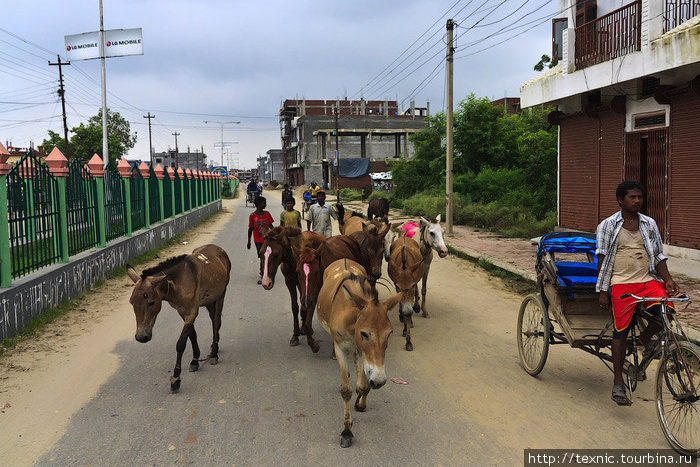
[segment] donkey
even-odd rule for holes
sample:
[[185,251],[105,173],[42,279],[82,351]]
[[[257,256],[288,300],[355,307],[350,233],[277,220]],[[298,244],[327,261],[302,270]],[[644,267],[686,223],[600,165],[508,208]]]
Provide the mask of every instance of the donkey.
[[387,312],[398,304],[405,292],[399,292],[381,303],[369,285],[368,277],[364,268],[354,261],[342,259],[334,262],[324,271],[323,285],[318,298],[318,318],[322,325],[331,336],[341,375],[341,394],[344,405],[344,429],[341,434],[340,446],[344,448],[352,446],[352,419],[349,406],[352,393],[349,371],[349,366],[354,359],[356,373],[356,387],[357,397],[354,408],[360,412],[366,411],[367,397],[370,389],[378,389],[386,383],[385,354],[392,328]]
[[[445,258],[449,253],[444,241],[444,230],[440,224],[440,215],[434,220],[428,220],[423,217],[420,218],[420,230],[407,229],[401,228],[409,238],[413,238],[417,232],[419,234],[418,241],[424,261],[424,270],[422,280],[421,291],[422,297],[421,301],[422,317],[428,318],[428,314],[425,307],[427,284],[427,280],[433,256],[433,249],[437,252],[440,258]],[[389,241],[385,240],[385,249],[384,254],[388,262],[390,252],[390,246],[386,246]],[[398,235],[390,228],[390,233],[387,234],[392,243]],[[403,226],[406,226],[414,223],[407,223]]]
[[390,257],[388,261],[388,273],[396,287],[396,291],[409,290],[413,292],[412,296],[404,295],[400,303],[400,319],[404,326],[403,335],[406,339],[405,347],[406,351],[413,351],[413,346],[411,339],[410,330],[412,326],[412,314],[420,310],[417,284],[424,272],[424,262],[418,243],[410,238],[403,236],[395,240],[391,248]]
[[226,289],[230,278],[231,263],[225,251],[216,245],[210,244],[195,249],[192,254],[171,258],[143,272],[140,276],[133,267],[127,265],[127,273],[135,284],[130,300],[134,310],[137,328],[135,338],[138,342],[145,343],[151,340],[154,324],[162,306],[162,301],[166,301],[177,311],[184,321],[184,325],[176,346],[177,354],[176,364],[170,381],[172,392],[176,391],[180,388],[181,361],[188,337],[192,345],[193,357],[188,370],[192,372],[199,370],[200,353],[194,324],[201,306],[207,307],[213,328],[213,341],[208,359],[212,365],[218,363],[218,345],[222,311]]
[[[308,314],[308,309],[302,301],[301,308],[301,319],[302,325],[300,329],[299,318],[299,305],[297,299],[297,288],[301,291],[297,276],[298,249],[303,241],[307,241],[316,248],[323,244],[325,240],[323,236],[309,231],[303,232],[295,227],[281,227],[277,226],[264,235],[264,242],[261,248],[263,267],[263,276],[261,284],[265,290],[271,290],[274,286],[274,281],[278,267],[282,270],[286,285],[290,295],[293,318],[293,334],[288,345],[296,347],[299,343],[299,336],[306,327],[307,316],[313,316]],[[307,342],[314,350],[313,341],[307,334]]]
[[367,212],[367,217],[370,221],[374,217],[381,218],[387,218],[388,220],[390,205],[390,200],[383,198],[376,198],[369,201]]
[[385,248],[384,240],[392,226],[382,220],[376,220],[370,221],[356,217],[351,217],[346,223],[345,230],[345,234],[356,240],[363,252],[365,252],[370,262],[368,271],[372,285],[381,277],[382,259]]

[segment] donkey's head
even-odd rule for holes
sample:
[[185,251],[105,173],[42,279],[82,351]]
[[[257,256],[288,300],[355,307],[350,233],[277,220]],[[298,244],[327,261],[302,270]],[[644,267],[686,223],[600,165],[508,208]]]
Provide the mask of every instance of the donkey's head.
[[294,247],[294,252],[298,257],[296,273],[300,292],[300,302],[303,309],[308,310],[314,310],[322,284],[322,274],[320,262],[320,256],[323,246],[323,242],[315,244],[302,244],[301,250]]
[[[399,233],[394,229],[398,229],[401,225],[400,221],[399,223],[393,223],[389,224],[390,227],[388,231],[383,240],[384,244],[384,257],[387,262],[389,261],[390,257],[391,250],[391,246],[395,240],[399,237]],[[388,223],[388,219],[384,221]]]
[[385,354],[388,344],[388,339],[392,332],[392,327],[388,315],[388,311],[398,304],[405,292],[398,293],[383,301],[379,301],[368,291],[361,291],[351,285],[344,287],[354,305],[359,311],[355,325],[354,341],[362,356],[363,370],[371,388],[377,389],[383,386],[387,380],[385,368]]
[[[442,259],[448,255],[448,250],[444,241],[444,230],[440,224],[440,217],[439,213],[435,221],[430,221],[422,217],[420,219],[422,235],[421,236],[421,242],[427,242],[429,246],[435,250]],[[426,232],[423,232],[424,228]]]
[[411,239],[406,237],[401,237],[394,243],[391,256],[388,262],[388,273],[398,290],[409,290],[411,293],[404,294],[400,302],[400,311],[401,315],[410,317],[414,311],[413,307],[416,293],[417,282],[422,278],[424,270],[424,261],[417,243]]
[[365,236],[365,241],[360,245],[366,252],[369,258],[370,268],[368,272],[371,280],[376,281],[381,277],[381,271],[383,256],[385,253],[385,247],[384,240],[390,229],[390,224],[380,221],[373,220],[372,222],[362,225],[362,229]]
[[145,343],[151,340],[153,327],[162,305],[162,295],[160,291],[161,286],[171,280],[168,276],[164,275],[153,276],[145,275],[139,275],[132,266],[127,266],[127,272],[129,276],[135,284],[130,300],[135,314],[136,322],[136,329],[135,338],[138,342]]
[[275,227],[264,234],[264,242],[259,253],[262,255],[263,267],[263,275],[261,285],[266,290],[271,290],[274,285],[275,276],[280,264],[288,258],[291,251],[290,237],[300,235],[301,231],[297,228],[289,227]]

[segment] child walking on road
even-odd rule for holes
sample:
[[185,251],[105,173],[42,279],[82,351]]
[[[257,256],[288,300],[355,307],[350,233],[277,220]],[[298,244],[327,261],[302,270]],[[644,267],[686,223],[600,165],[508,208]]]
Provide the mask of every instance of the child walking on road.
[[285,226],[296,227],[301,229],[301,215],[298,210],[294,209],[295,202],[294,197],[290,199],[286,200],[285,205],[286,210],[281,212],[280,219],[280,225],[284,227]]
[[266,206],[266,199],[260,196],[255,199],[256,210],[249,216],[249,223],[247,241],[247,249],[251,249],[251,234],[253,235],[253,239],[256,247],[256,253],[260,259],[258,284],[262,284],[262,258],[260,249],[264,241],[264,232],[272,228],[273,219],[270,213],[264,210]]

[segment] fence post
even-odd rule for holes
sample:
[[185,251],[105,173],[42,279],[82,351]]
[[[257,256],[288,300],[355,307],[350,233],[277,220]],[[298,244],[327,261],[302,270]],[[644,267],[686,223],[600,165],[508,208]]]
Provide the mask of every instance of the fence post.
[[66,178],[68,174],[68,161],[58,148],[54,148],[44,162],[48,165],[50,174],[56,179],[58,190],[58,211],[59,219],[58,226],[60,234],[60,238],[61,262],[69,262],[68,236],[67,217],[66,190]]
[[146,229],[150,228],[150,202],[149,187],[150,173],[149,168],[144,162],[140,162],[142,163],[137,167],[142,177],[142,181],[144,185],[144,206],[145,210],[144,217],[144,226]]
[[30,159],[26,159],[22,164],[20,171],[25,187],[25,205],[27,220],[27,237],[32,239],[36,238],[36,233],[34,201],[34,191],[33,186],[34,168],[31,164]]
[[196,181],[195,187],[196,195],[196,199],[197,201],[196,206],[199,207],[201,206],[201,197],[202,177],[201,173],[198,169],[194,173],[194,174]]
[[191,173],[191,208],[194,209],[198,206],[198,197],[197,193],[198,191],[198,175],[196,170],[192,170]]
[[176,217],[176,207],[175,184],[176,182],[175,177],[175,172],[172,167],[167,167],[167,173],[168,177],[171,188],[171,217],[174,218]]
[[154,167],[154,172],[158,181],[158,190],[160,207],[160,211],[159,222],[163,223],[164,219],[164,190],[163,185],[164,181],[164,170],[160,164],[157,164],[155,168]]
[[117,166],[118,171],[123,183],[123,188],[125,203],[125,213],[126,229],[125,236],[131,236],[132,234],[131,200],[130,185],[130,179],[131,175],[130,170],[130,165],[126,159],[122,158]]
[[193,206],[193,192],[192,188],[194,184],[194,180],[192,171],[188,168],[185,172],[186,176],[188,180],[188,188],[187,188],[189,196],[188,198],[187,209],[188,211],[192,210]]
[[96,220],[98,228],[98,247],[106,247],[106,224],[104,198],[104,177],[105,173],[103,169],[104,163],[102,159],[95,153],[87,165],[91,175],[94,179],[96,187]]
[[180,183],[180,198],[179,202],[181,207],[181,212],[184,213],[185,211],[185,207],[184,184],[184,179],[185,173],[184,171],[180,166],[177,170],[178,180],[179,185]]
[[6,288],[12,286],[11,258],[9,236],[8,205],[7,192],[7,176],[12,166],[6,162],[10,155],[6,148],[0,142],[0,287]]

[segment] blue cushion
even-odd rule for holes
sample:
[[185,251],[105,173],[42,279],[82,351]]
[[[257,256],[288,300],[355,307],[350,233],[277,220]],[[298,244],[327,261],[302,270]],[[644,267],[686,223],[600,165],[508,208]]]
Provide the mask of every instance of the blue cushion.
[[555,261],[555,263],[557,270],[559,276],[592,276],[597,277],[597,264],[593,262],[581,262],[559,261]]
[[560,276],[558,277],[560,284],[568,287],[572,287],[578,285],[595,285],[597,281],[597,276]]

